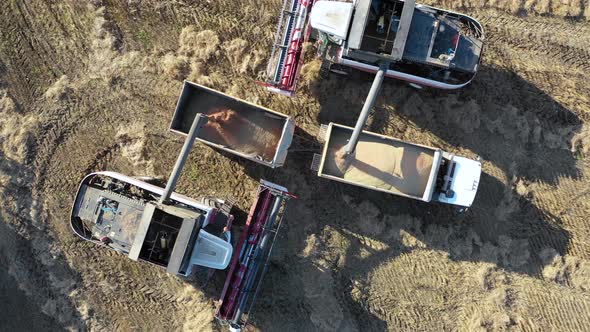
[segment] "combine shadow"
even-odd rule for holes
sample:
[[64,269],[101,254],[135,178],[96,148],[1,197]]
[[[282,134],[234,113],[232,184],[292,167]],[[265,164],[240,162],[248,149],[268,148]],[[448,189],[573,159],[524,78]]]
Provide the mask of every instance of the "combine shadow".
[[[57,307],[54,314],[69,317],[69,323],[74,325],[80,330],[84,330],[85,323],[72,301],[58,294],[47,285],[53,277],[47,274],[37,260],[38,256],[36,252],[40,248],[34,248],[30,239],[25,238],[9,226],[0,216],[0,270],[0,309],[2,313],[2,319],[0,319],[0,329],[4,331],[61,330],[65,328],[58,319],[44,312],[44,306],[51,301],[56,301],[57,296],[64,307]],[[52,266],[54,275],[69,276],[79,280],[79,275],[61,260],[55,259]],[[15,271],[20,277],[25,276],[26,278],[17,280],[14,276]],[[9,218],[20,218],[15,215],[10,215]]]
[[[371,304],[352,295],[355,281],[367,280],[376,269],[403,253],[411,252],[414,248],[406,246],[396,234],[402,231],[409,234],[431,249],[448,253],[448,257],[453,261],[488,262],[508,271],[537,277],[555,254],[565,255],[571,236],[563,227],[560,218],[536,207],[526,195],[519,194],[512,183],[504,183],[483,172],[475,204],[465,213],[461,214],[452,206],[433,203],[425,203],[318,178],[309,168],[313,150],[319,150],[320,145],[313,135],[299,129],[294,140],[294,146],[308,146],[310,151],[290,153],[287,163],[279,172],[245,161],[240,161],[247,174],[255,179],[262,178],[284,185],[302,197],[294,203],[286,218],[286,226],[281,231],[283,254],[275,258],[267,276],[270,281],[265,286],[253,324],[263,329],[280,327],[299,326],[303,329],[320,329],[361,327],[377,331],[387,330],[387,323],[371,308]],[[510,174],[526,179],[554,183],[560,176],[579,177],[574,155],[566,149],[552,149],[544,151],[529,141],[533,134],[488,138],[496,148],[487,148],[485,139],[494,135],[486,126],[488,119],[480,120],[480,130],[465,134],[459,123],[435,124],[433,131],[448,142],[472,149]],[[551,132],[555,129],[572,129],[565,139],[574,134],[580,125],[580,120],[544,94],[534,100],[554,105],[555,114],[546,118],[534,112],[520,116],[529,121],[533,121],[541,130]],[[319,118],[323,124],[330,121],[353,125],[362,104],[348,104],[354,114],[344,112],[340,106],[342,101],[330,103],[331,96],[325,98]],[[342,293],[331,295],[339,305],[335,310],[317,310],[322,301],[311,303],[305,289],[316,281],[334,285],[331,289]],[[309,238],[325,238],[327,230],[337,233],[350,243],[345,253],[324,246],[319,254],[309,254]],[[424,101],[427,97],[421,97],[412,89],[401,86],[394,86],[400,90],[399,100],[404,108],[417,96]],[[389,117],[383,116],[372,120],[368,130],[379,132],[386,128]],[[435,118],[449,116],[441,110],[428,121],[409,113],[402,116],[417,123],[432,124]],[[387,250],[376,250],[367,245],[361,238],[376,240],[387,245]],[[535,163],[540,154],[549,158],[543,163],[553,163],[555,168],[548,170]],[[360,205],[368,202],[374,208],[368,216],[358,209]],[[516,145],[533,150],[521,154],[508,152]],[[528,94],[542,93],[529,85],[522,98],[534,98]],[[457,96],[458,103],[478,97],[465,93]],[[447,98],[448,94],[425,92],[435,98]],[[511,73],[497,71],[496,75],[512,77]],[[484,108],[480,117],[488,116],[489,109]],[[526,84],[518,78],[513,77],[515,84]],[[318,264],[318,260],[327,262],[330,267]],[[331,307],[331,300],[326,300],[325,307]],[[281,308],[287,308],[291,309],[287,315]],[[329,321],[336,321],[333,326],[327,325]],[[334,314],[341,309],[342,315]]]
[[[460,147],[468,149],[500,168],[507,174],[514,175],[529,181],[539,181],[555,185],[560,177],[578,178],[582,175],[576,165],[576,158],[569,145],[573,136],[581,130],[582,122],[579,117],[541,90],[511,71],[484,65],[472,83],[466,87],[455,91],[442,91],[431,89],[417,90],[395,80],[385,80],[383,87],[365,130],[387,134],[403,132],[410,125],[430,132],[444,141],[446,145],[440,148]],[[355,73],[355,81],[332,74],[328,79],[314,82],[309,86],[309,92],[315,96],[322,106],[317,121],[325,124],[332,122],[351,126],[355,124],[374,76],[363,73]],[[343,91],[342,94],[326,93],[329,91]],[[412,137],[400,137],[411,141]]]
[[[355,298],[352,291],[358,281],[369,283],[373,271],[402,254],[416,249],[406,246],[399,235],[403,232],[409,234],[430,249],[447,253],[451,261],[482,262],[491,263],[507,271],[538,277],[546,265],[551,262],[555,254],[565,255],[571,235],[560,226],[559,217],[540,210],[525,197],[517,193],[512,187],[487,174],[482,174],[479,192],[474,206],[462,215],[453,206],[416,201],[318,178],[311,172],[302,172],[308,165],[308,159],[291,160],[282,172],[271,174],[267,179],[295,189],[302,199],[290,203],[292,207],[288,213],[278,246],[283,253],[275,255],[267,276],[267,281],[254,314],[254,324],[262,329],[298,324],[303,329],[315,330],[336,319],[331,327],[348,329],[354,326],[373,331],[385,331],[389,327],[366,299]],[[330,289],[334,293],[317,295],[326,297],[325,307],[334,307],[332,297],[336,300],[343,315],[335,315],[333,310],[317,310],[324,300],[309,300],[310,294],[304,290],[316,282],[326,284],[321,289]],[[318,254],[310,248],[310,239],[329,239],[335,234],[345,239],[339,242],[349,243],[345,252],[327,243],[320,243]],[[385,244],[387,249],[378,251],[365,242],[367,238]],[[374,210],[368,212],[358,207],[368,202]],[[249,175],[251,170],[257,176],[258,172],[245,165]],[[283,312],[284,308],[290,308],[288,313]],[[324,265],[319,265],[317,261],[324,261]]]
[[[291,203],[262,293],[255,308],[251,322],[261,329],[277,330],[297,327],[301,330],[330,330],[334,329],[383,331],[389,328],[366,297],[353,296],[357,281],[369,282],[373,272],[401,254],[413,251],[399,236],[402,232],[410,235],[430,249],[447,253],[450,260],[491,263],[507,271],[537,277],[556,254],[566,254],[571,236],[561,225],[560,217],[538,209],[526,194],[521,195],[515,189],[514,183],[504,183],[487,174],[483,173],[475,203],[466,213],[459,214],[453,206],[416,201],[318,178],[310,168],[313,152],[319,152],[320,145],[315,139],[315,134],[298,129],[285,166],[276,171],[242,159],[229,157],[242,165],[247,175],[257,180],[263,178],[285,186],[302,198]],[[387,80],[365,129],[379,133],[404,132],[404,127],[410,125],[430,131],[444,141],[442,149],[451,150],[455,147],[467,148],[502,170],[507,177],[556,184],[560,177],[580,178],[574,154],[565,146],[581,127],[580,119],[538,88],[509,71],[484,66],[472,84],[457,92],[419,91],[395,81]],[[354,126],[371,83],[372,76],[356,73],[354,81],[338,77],[312,83],[308,88],[321,104],[318,123],[332,122]],[[387,245],[385,250],[376,250],[366,243],[366,238]],[[342,247],[329,242],[334,236],[341,237]],[[369,212],[360,208],[363,204],[370,207]]]

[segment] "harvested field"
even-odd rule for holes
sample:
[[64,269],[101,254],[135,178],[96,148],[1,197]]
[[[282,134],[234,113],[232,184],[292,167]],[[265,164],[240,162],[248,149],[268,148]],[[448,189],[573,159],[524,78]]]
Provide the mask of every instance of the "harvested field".
[[456,92],[417,90],[395,81],[386,81],[366,130],[472,157],[481,155],[484,169],[475,203],[466,214],[458,214],[449,206],[428,204],[318,178],[308,167],[319,145],[314,138],[322,124],[333,122],[353,126],[371,84],[371,77],[358,73],[349,78],[334,76],[319,80],[319,62],[307,58],[296,99],[269,93],[253,82],[263,76],[281,3],[275,0],[73,1],[0,1],[0,260],[1,298],[6,298],[0,328],[15,330],[163,330],[209,331],[221,329],[212,318],[223,275],[203,286],[198,278],[183,280],[76,238],[69,228],[69,213],[79,181],[90,171],[111,170],[131,175],[168,176],[183,140],[167,131],[184,78],[291,116],[299,127],[285,166],[275,170],[195,144],[177,191],[195,198],[204,195],[235,198],[240,210],[247,211],[261,177],[285,186],[301,197],[289,209],[251,323],[256,331],[484,331],[507,330],[540,331],[590,331],[590,100],[590,5],[587,0],[555,1],[429,1],[425,3],[465,12],[483,23],[487,39],[481,69],[472,84]]

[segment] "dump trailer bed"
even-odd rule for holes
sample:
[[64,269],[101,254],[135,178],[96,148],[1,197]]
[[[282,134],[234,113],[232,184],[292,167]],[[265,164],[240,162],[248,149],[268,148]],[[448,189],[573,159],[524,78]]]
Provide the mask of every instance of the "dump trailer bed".
[[324,127],[320,135],[325,142],[322,155],[315,155],[312,168],[317,171],[320,177],[392,194],[429,202],[436,201],[468,207],[472,204],[478,186],[481,169],[481,162],[452,155],[439,149],[406,142],[389,137],[365,131],[361,132],[354,154],[346,155],[345,148],[354,128],[331,123]]
[[274,168],[283,165],[291,142],[294,130],[293,120],[288,116],[191,82],[185,81],[169,130],[186,136],[197,113],[207,116],[208,120],[197,136],[197,140],[211,146]]
[[360,186],[393,194],[429,201],[441,156],[440,150],[405,142],[388,137],[364,131],[360,135],[354,154],[350,157],[344,156],[344,149],[352,133],[352,128],[331,123],[327,129],[322,160],[317,173],[322,177]]

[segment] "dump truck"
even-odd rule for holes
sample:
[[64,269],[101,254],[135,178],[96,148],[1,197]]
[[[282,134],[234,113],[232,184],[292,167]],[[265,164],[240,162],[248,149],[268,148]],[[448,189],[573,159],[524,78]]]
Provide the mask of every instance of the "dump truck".
[[209,119],[195,139],[205,144],[273,168],[279,167],[284,164],[293,135],[295,126],[293,120],[288,116],[192,82],[185,81],[170,126],[170,131],[186,136],[196,114],[203,114]]
[[357,0],[353,2],[300,0],[285,0],[268,67],[265,85],[272,91],[292,96],[295,91],[303,56],[303,43],[308,40],[317,42],[323,70],[340,74],[347,74],[353,69],[373,73],[378,71],[381,63],[387,62],[385,76],[405,81],[416,87],[429,87],[441,89],[455,89],[463,87],[473,80],[478,70],[485,38],[482,26],[477,20],[466,15],[434,7],[418,4],[413,0]]
[[315,154],[312,168],[320,177],[340,182],[427,202],[440,202],[467,208],[472,205],[478,188],[481,172],[481,162],[452,154],[435,148],[403,141],[367,131],[361,131],[353,154],[347,154],[346,149],[354,129],[346,126],[331,123],[323,126],[318,137],[324,143],[322,154]]

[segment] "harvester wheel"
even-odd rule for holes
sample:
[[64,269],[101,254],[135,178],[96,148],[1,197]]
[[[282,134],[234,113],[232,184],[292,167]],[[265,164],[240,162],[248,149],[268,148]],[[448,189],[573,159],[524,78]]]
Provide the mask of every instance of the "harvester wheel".
[[201,200],[202,203],[208,206],[213,207],[219,209],[223,206],[223,202],[213,197],[203,197]]
[[242,331],[242,327],[239,325],[234,323],[230,323],[229,330],[231,332],[240,332]]
[[424,88],[423,86],[418,84],[412,83],[408,83],[409,86],[415,89],[419,90],[423,90]]

